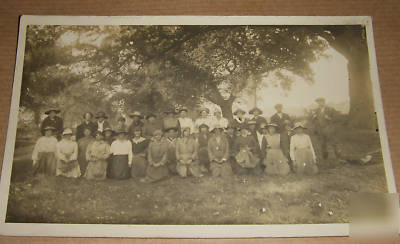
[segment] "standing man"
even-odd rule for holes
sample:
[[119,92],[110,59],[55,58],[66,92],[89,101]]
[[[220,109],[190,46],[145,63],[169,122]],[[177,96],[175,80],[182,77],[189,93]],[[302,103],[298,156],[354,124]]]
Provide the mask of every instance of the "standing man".
[[262,110],[256,107],[255,107],[249,111],[249,114],[254,116],[253,117],[252,120],[255,120],[257,124],[257,126],[261,124],[262,123],[267,123],[267,120],[262,116],[261,116],[263,112],[262,111]]
[[291,119],[289,115],[285,113],[281,112],[283,111],[283,105],[281,104],[276,104],[275,106],[276,112],[271,118],[271,123],[278,125],[278,132],[280,133],[284,132],[287,124],[291,124]]
[[97,113],[95,118],[97,119],[97,129],[95,130],[102,132],[104,131],[104,128],[109,127],[111,127],[109,123],[106,119],[108,119],[108,116],[103,112],[101,111]]
[[84,138],[84,131],[85,129],[89,129],[90,130],[92,135],[93,135],[97,128],[96,124],[92,121],[93,115],[92,113],[88,112],[87,112],[83,114],[83,121],[78,127],[77,125],[76,136],[76,140],[79,141],[83,136]]
[[320,149],[323,159],[327,159],[328,157],[335,160],[339,152],[337,146],[337,142],[334,133],[334,126],[333,122],[337,114],[336,110],[330,107],[326,106],[325,99],[320,97],[315,100],[319,107],[312,112],[312,121],[314,125],[316,135],[318,139],[320,145]]
[[43,136],[45,133],[45,128],[48,127],[53,127],[55,128],[54,135],[59,139],[61,138],[61,134],[63,131],[63,119],[60,117],[56,115],[62,112],[58,109],[56,108],[52,108],[45,111],[46,116],[47,115],[48,115],[43,121],[40,127],[41,133]]

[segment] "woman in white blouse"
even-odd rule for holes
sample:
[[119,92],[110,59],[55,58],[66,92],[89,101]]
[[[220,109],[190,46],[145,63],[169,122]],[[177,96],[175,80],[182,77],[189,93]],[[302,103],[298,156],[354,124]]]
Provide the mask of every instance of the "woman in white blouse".
[[293,162],[294,172],[301,174],[305,173],[306,174],[314,174],[318,173],[318,168],[316,164],[316,157],[312,143],[309,135],[305,134],[304,131],[307,128],[300,123],[296,123],[293,129],[295,134],[291,137],[290,142],[290,156]]
[[118,179],[126,179],[130,177],[130,172],[129,168],[131,167],[133,158],[132,145],[131,141],[127,139],[127,131],[123,129],[116,132],[117,136],[115,141],[112,142],[110,151],[112,155],[112,159],[109,168],[109,178]]
[[180,109],[179,114],[180,117],[178,118],[180,125],[181,129],[180,133],[182,134],[183,130],[183,128],[187,127],[190,128],[191,134],[194,130],[194,124],[193,120],[189,117],[188,118],[187,112],[188,114],[188,109],[184,107]]
[[55,128],[50,126],[44,127],[44,136],[40,137],[37,141],[35,145],[34,149],[32,153],[33,167],[33,171],[34,175],[39,174],[51,175],[54,176],[56,172],[56,163],[57,159],[55,154],[57,141],[56,137],[54,136]]
[[81,175],[79,164],[77,160],[78,156],[78,145],[76,141],[71,140],[72,133],[72,129],[66,128],[62,134],[62,140],[57,143],[56,148],[57,163],[56,174],[58,176],[63,176],[67,177],[76,178]]

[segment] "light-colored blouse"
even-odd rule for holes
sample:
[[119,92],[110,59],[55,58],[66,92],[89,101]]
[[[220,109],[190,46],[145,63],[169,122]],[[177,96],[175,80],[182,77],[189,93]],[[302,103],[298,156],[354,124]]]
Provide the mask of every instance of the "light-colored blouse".
[[86,154],[86,160],[91,161],[100,160],[104,160],[108,158],[111,152],[110,153],[111,148],[109,144],[106,142],[102,140],[99,141],[95,140],[87,147]]
[[38,154],[41,152],[56,152],[56,148],[57,140],[55,137],[51,136],[52,137],[43,136],[39,138],[36,143],[32,153],[32,159],[34,162],[35,163],[38,159]]
[[305,134],[295,134],[291,137],[290,142],[290,156],[292,160],[296,160],[295,157],[295,150],[298,149],[303,149],[308,148],[310,149],[313,155],[315,161],[316,159],[316,157],[312,143],[310,138],[309,135]]
[[56,148],[56,154],[57,158],[63,161],[68,161],[77,160],[78,154],[78,145],[75,141],[63,139],[57,143]]
[[127,140],[118,140],[118,139],[113,142],[112,141],[110,152],[114,155],[128,155],[128,164],[130,165],[132,164],[133,154],[132,149],[132,145],[131,141]]

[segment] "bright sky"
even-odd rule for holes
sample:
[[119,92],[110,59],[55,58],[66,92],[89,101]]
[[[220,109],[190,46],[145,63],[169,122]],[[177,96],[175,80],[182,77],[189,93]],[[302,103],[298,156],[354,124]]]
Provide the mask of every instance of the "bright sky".
[[[343,56],[333,49],[331,47],[325,51],[326,57],[322,56],[319,60],[311,65],[314,75],[314,84],[310,84],[298,77],[293,84],[291,90],[285,91],[279,87],[269,86],[265,88],[261,88],[257,91],[258,97],[257,106],[264,111],[264,115],[270,116],[275,112],[274,105],[278,103],[283,104],[287,111],[291,113],[295,113],[299,115],[304,112],[304,108],[315,106],[315,99],[318,97],[324,97],[329,105],[337,105],[339,110],[343,112],[348,112],[349,96],[347,61]],[[234,104],[234,109],[240,107],[248,110],[254,106],[254,98],[244,97],[238,102],[241,104]],[[268,77],[263,81],[268,83],[273,77]]]

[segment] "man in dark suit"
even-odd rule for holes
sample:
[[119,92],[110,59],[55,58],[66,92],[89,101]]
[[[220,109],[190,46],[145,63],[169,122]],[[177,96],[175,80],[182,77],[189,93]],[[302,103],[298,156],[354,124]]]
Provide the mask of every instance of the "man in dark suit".
[[252,109],[249,112],[250,115],[254,115],[253,116],[252,120],[255,120],[257,124],[258,127],[261,123],[267,123],[267,121],[262,115],[262,110],[256,107]]
[[271,117],[271,123],[277,124],[278,126],[278,132],[281,133],[285,131],[286,125],[291,124],[291,119],[289,115],[285,113],[281,112],[283,111],[283,105],[281,104],[277,104],[276,103],[275,108],[277,112]]
[[[335,135],[334,134],[334,122],[337,117],[338,112],[333,108],[326,106],[325,98],[318,98],[315,100],[318,105],[318,108],[312,111],[312,121],[314,125],[315,133],[318,139],[320,146],[320,150],[324,159],[326,159],[329,157],[334,159],[338,156],[339,152]],[[328,150],[331,147],[333,150],[330,156]]]
[[83,118],[84,119],[82,123],[78,126],[77,125],[76,136],[76,140],[78,140],[84,137],[84,131],[87,127],[91,132],[93,136],[94,134],[94,133],[97,129],[97,125],[92,121],[93,115],[93,114],[89,112],[85,112],[87,113],[84,113]]
[[50,126],[55,128],[55,134],[58,139],[60,139],[61,135],[61,134],[63,131],[63,119],[60,117],[56,115],[61,112],[59,109],[53,108],[46,111],[45,112],[46,115],[48,115],[43,121],[40,127],[40,129],[43,136],[45,132],[45,128]]
[[108,116],[103,112],[101,111],[97,113],[95,118],[97,119],[97,125],[96,130],[102,132],[103,132],[105,128],[110,127],[111,127],[109,123],[106,119],[108,119]]

